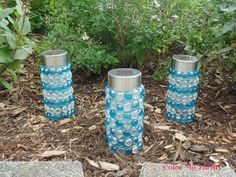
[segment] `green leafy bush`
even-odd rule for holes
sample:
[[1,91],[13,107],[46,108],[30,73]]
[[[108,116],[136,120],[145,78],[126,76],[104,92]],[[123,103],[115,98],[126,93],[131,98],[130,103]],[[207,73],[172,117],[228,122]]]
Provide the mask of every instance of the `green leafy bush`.
[[144,55],[145,51],[155,49],[159,46],[160,50],[167,47],[169,43],[168,42],[164,43],[162,39],[163,25],[154,19],[152,19],[152,15],[157,13],[159,9],[155,5],[152,1],[144,0],[125,1],[121,0],[113,1],[92,1],[87,0],[86,3],[77,1],[71,1],[71,4],[67,3],[67,4],[71,10],[74,7],[75,14],[73,22],[76,24],[81,24],[84,30],[94,39],[102,43],[102,45],[106,45],[110,50],[116,52],[118,59],[126,66],[135,65],[136,63],[141,64],[144,62]]
[[236,18],[235,20],[236,14],[236,2],[233,0],[227,0],[225,1],[216,1],[219,3],[217,4],[218,10],[217,29],[218,29],[216,35],[216,45],[215,45],[218,50],[217,51],[218,56],[219,56],[224,59],[228,65],[233,71],[233,77],[236,82]]
[[[69,51],[72,62],[82,69],[85,69],[96,73],[100,72],[102,68],[106,68],[110,66],[116,66],[119,61],[122,66],[135,66],[144,62],[144,56],[147,51],[154,50],[160,52],[166,50],[171,42],[170,23],[160,23],[161,20],[158,18],[159,10],[159,5],[156,1],[144,0],[125,1],[121,0],[113,1],[103,0],[88,0],[82,1],[64,0],[59,3],[54,3],[50,10],[51,14],[47,19],[47,26],[49,26],[48,39],[48,47],[61,48],[67,49]],[[167,18],[163,16],[159,18]],[[84,39],[88,38],[87,40],[83,40],[84,35]]]
[[[46,19],[47,24],[49,31],[47,36],[48,40],[43,43],[49,48],[63,48],[69,51],[71,61],[80,68],[96,73],[100,73],[102,69],[111,66],[113,67],[117,65],[126,67],[139,65],[143,64],[145,54],[152,52],[161,53],[167,51],[170,45],[177,41],[185,46],[185,54],[195,55],[206,58],[209,63],[213,59],[224,58],[226,63],[233,69],[235,68],[235,28],[235,6],[233,0],[221,1],[223,0],[194,0],[190,1],[180,0],[168,0],[164,1],[150,0],[136,0],[130,1],[118,0],[114,1],[108,0],[86,0],[82,1],[66,0],[59,1],[51,0],[48,7],[50,14]],[[154,76],[159,80],[165,73],[162,62],[160,62]]]
[[28,7],[24,5],[20,0],[16,0],[16,6],[12,8],[3,8],[1,3],[0,12],[0,78],[0,84],[6,88],[11,90],[12,86],[7,81],[10,75],[12,79],[16,80],[17,74],[22,67],[21,61],[26,58],[32,53],[32,46],[35,44],[25,36],[30,32],[30,25],[29,18],[27,15]]
[[[49,29],[47,39],[42,42],[39,51],[50,49],[64,49],[69,51],[69,58],[74,65],[82,69],[89,71],[93,73],[100,73],[102,69],[107,68],[112,65],[112,66],[117,65],[118,61],[115,54],[111,52],[107,52],[106,48],[98,42],[87,36],[86,32],[83,29],[76,25],[71,25],[72,19],[72,12],[60,4],[53,3],[50,8],[52,12],[51,16],[47,17],[46,22]],[[56,11],[60,8],[60,11]]]
[[[234,72],[234,76],[236,79],[236,42],[235,44],[236,35],[235,28],[236,24],[235,20],[236,12],[236,6],[235,1],[231,0],[224,1],[218,0],[208,0],[210,1],[196,0],[191,1],[179,0],[174,1],[172,0],[164,1],[160,5],[165,7],[167,16],[172,16],[171,20],[172,28],[171,41],[179,41],[185,45],[186,54],[195,55],[205,58],[206,63],[208,63],[215,59],[223,59],[223,62],[227,63]],[[156,71],[154,77],[158,80],[165,78],[163,73],[165,73],[162,69],[162,63],[159,63]]]
[[[32,0],[30,1],[23,1],[26,6],[27,6],[28,10],[28,16],[31,23],[31,30],[34,32],[39,33],[37,32],[41,33],[45,32],[47,28],[46,27],[44,23],[44,19],[46,15],[46,14],[50,13],[47,11],[49,10],[48,7],[51,1],[52,0]],[[14,8],[16,3],[16,0],[3,0],[7,3],[7,7],[10,8]]]
[[31,24],[32,30],[33,32],[37,32],[42,33],[46,32],[47,28],[45,24],[43,19],[45,18],[46,14],[50,13],[49,12],[48,9],[48,5],[49,7],[51,1],[49,0],[32,0],[30,4],[30,16],[29,16]]
[[197,55],[195,54],[207,55],[211,50],[214,44],[215,37],[214,34],[217,28],[213,26],[214,22],[214,18],[216,5],[210,1],[199,0],[201,1],[189,1],[179,0],[174,2],[175,6],[175,12],[178,16],[174,25],[174,32],[178,39],[178,40],[182,41],[185,45],[185,50],[190,54]]
[[162,81],[166,79],[168,74],[168,71],[171,66],[171,58],[167,58],[166,60],[160,61],[160,63],[159,63],[157,68],[156,69],[156,70],[153,75],[153,78],[158,81]]
[[[171,48],[179,48],[178,45],[179,43],[185,50],[184,54],[195,55],[201,56],[210,53],[214,45],[215,38],[214,33],[216,31],[216,27],[209,26],[209,21],[212,22],[211,16],[213,15],[211,13],[214,9],[215,5],[211,2],[203,0],[195,0],[191,1],[179,0],[169,0],[165,1],[160,1],[160,11],[158,16],[163,16],[161,23],[167,22],[171,25],[166,26],[167,30],[162,36],[167,38],[172,43]],[[165,59],[165,58],[157,64],[157,68],[153,76],[156,80],[160,81],[165,79],[167,74],[167,70],[170,66],[171,59]]]

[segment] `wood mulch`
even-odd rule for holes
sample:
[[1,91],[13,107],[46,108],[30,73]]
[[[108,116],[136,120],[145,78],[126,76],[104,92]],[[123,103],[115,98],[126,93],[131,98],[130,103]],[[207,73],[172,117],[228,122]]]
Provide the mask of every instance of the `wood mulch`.
[[[25,68],[23,73],[19,77],[18,85],[15,92],[9,93],[4,90],[0,91],[0,161],[27,161],[38,160],[42,161],[73,160],[78,160],[82,162],[84,170],[85,176],[89,177],[94,176],[138,176],[141,168],[141,164],[145,161],[159,163],[176,163],[200,165],[211,165],[218,162],[221,166],[229,165],[236,170],[236,92],[232,85],[229,74],[221,74],[214,69],[207,69],[205,76],[211,74],[211,84],[207,86],[201,86],[200,93],[198,99],[197,120],[191,124],[183,125],[168,121],[163,114],[165,106],[166,87],[165,82],[158,82],[153,79],[150,72],[144,72],[143,82],[146,90],[145,110],[144,133],[144,150],[137,155],[128,157],[118,156],[109,151],[105,143],[105,130],[104,126],[105,118],[105,108],[103,88],[106,83],[106,76],[98,76],[93,79],[85,79],[82,75],[74,73],[74,85],[77,113],[74,119],[68,119],[58,122],[53,122],[49,121],[43,116],[44,112],[42,98],[42,92],[36,59],[31,58],[25,61]],[[95,167],[98,161],[107,162],[106,167]],[[115,171],[109,171],[105,168],[110,168]],[[116,164],[119,168],[118,172]],[[141,70],[146,70],[145,67]]]

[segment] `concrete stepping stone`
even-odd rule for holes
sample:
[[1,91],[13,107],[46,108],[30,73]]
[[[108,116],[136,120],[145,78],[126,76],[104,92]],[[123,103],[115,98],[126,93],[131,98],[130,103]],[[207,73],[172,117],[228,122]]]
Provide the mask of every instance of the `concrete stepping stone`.
[[11,177],[11,173],[4,172],[0,172],[0,177]]
[[0,177],[84,177],[84,175],[81,162],[75,161],[44,161],[18,162],[11,162],[4,161],[0,162]]
[[236,174],[233,169],[232,169],[228,167],[222,167],[217,165],[209,166],[183,165],[163,164],[147,163],[145,162],[142,167],[141,172],[139,177],[236,177]]

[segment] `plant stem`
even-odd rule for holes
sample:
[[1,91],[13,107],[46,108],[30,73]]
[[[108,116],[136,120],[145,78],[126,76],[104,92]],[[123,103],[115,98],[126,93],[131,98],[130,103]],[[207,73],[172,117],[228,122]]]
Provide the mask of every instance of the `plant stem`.
[[4,66],[0,71],[0,76],[2,76],[2,75],[5,71],[10,65],[10,63],[5,64]]

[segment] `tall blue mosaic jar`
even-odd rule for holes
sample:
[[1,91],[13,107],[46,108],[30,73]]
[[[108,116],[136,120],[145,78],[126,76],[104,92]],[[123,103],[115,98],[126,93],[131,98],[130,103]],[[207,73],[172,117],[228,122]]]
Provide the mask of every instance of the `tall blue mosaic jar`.
[[166,117],[171,120],[181,123],[188,123],[192,122],[195,118],[195,114],[197,99],[198,91],[199,75],[200,75],[198,62],[199,64],[198,58],[193,56],[183,55],[173,55],[172,66],[169,71],[168,82],[168,87],[166,103]]
[[43,64],[40,67],[40,73],[42,85],[45,115],[49,120],[61,120],[65,118],[72,118],[75,112],[74,105],[74,101],[72,84],[72,80],[71,65],[67,61],[67,52],[63,50],[50,50],[42,53],[41,54]]
[[138,153],[139,150],[142,150],[143,146],[143,131],[144,109],[144,87],[141,83],[141,72],[135,69],[127,68],[122,68],[118,69],[115,69],[108,72],[108,84],[105,88],[106,96],[106,125],[105,123],[106,131],[106,137],[109,148],[115,153],[129,155]]

